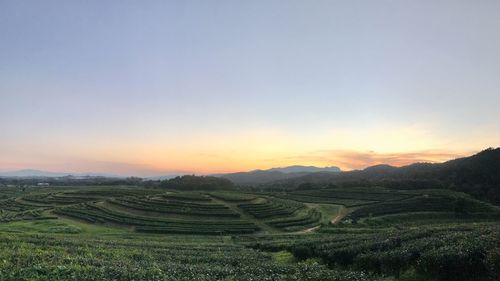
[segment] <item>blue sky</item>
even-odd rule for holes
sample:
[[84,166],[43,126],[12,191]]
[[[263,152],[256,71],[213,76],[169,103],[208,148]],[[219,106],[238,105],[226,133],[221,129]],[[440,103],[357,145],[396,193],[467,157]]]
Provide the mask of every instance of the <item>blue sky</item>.
[[[341,161],[344,169],[358,168],[381,161],[402,164],[411,161],[440,161],[500,144],[500,32],[499,1],[266,1],[0,1],[0,154],[0,170],[24,168],[104,172],[145,175],[176,171],[215,172],[294,164],[334,165]],[[350,163],[348,158],[359,154],[372,155],[373,161]],[[407,160],[404,155],[421,155]],[[393,158],[384,155],[401,155],[401,159]]]

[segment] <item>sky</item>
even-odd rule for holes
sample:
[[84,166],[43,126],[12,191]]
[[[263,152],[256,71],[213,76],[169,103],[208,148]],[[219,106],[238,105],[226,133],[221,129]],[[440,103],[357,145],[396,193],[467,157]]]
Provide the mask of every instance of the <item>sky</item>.
[[242,171],[292,165],[338,166],[345,171],[382,163],[400,166],[415,162],[440,162],[475,153],[488,147],[500,147],[500,1],[426,0],[343,0],[294,0],[134,1],[0,0],[0,172],[27,168],[65,172],[99,172],[126,175],[148,176],[175,173],[195,173],[200,174]]

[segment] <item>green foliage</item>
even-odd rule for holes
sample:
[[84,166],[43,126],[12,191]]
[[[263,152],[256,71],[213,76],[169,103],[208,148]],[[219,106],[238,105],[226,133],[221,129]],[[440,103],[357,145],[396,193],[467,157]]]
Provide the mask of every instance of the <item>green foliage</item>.
[[395,201],[407,199],[416,195],[410,193],[394,190],[378,188],[362,188],[358,187],[354,188],[334,188],[330,187],[323,189],[299,190],[291,191],[287,193],[277,195],[282,198],[286,198],[303,202],[318,203],[326,203],[344,205],[349,207],[353,207],[386,201]]
[[0,281],[26,281],[30,280],[57,281],[94,281],[117,280],[123,281],[142,280],[146,281],[181,280],[207,281],[212,280],[250,280],[297,281],[301,280],[322,281],[368,281],[373,279],[361,272],[354,271],[332,270],[313,261],[296,264],[276,262],[271,255],[241,246],[209,242],[203,242],[195,244],[184,243],[176,241],[170,242],[161,239],[138,237],[134,239],[119,239],[54,237],[41,235],[33,236],[18,236],[0,235]]
[[[411,190],[399,191],[381,188],[364,187],[342,188],[337,187],[289,192],[252,194],[233,191],[191,191],[114,187],[87,188],[67,187],[17,193],[13,191],[0,204],[0,281],[21,280],[138,280],[311,280],[460,281],[500,281],[500,216],[499,209],[462,193],[443,190]],[[357,224],[326,225],[332,218],[351,212],[348,218],[358,220]],[[352,209],[330,204],[339,200],[364,202]],[[323,203],[302,203],[291,198],[315,198]],[[319,225],[321,229],[310,233],[312,227]]]
[[0,201],[0,209],[5,211],[18,212],[26,211],[30,210],[39,209],[45,206],[35,205],[34,205],[24,201],[17,200],[13,198],[12,199],[4,200],[5,201]]
[[[382,187],[398,190],[436,188],[463,192],[471,195],[476,198],[500,205],[500,148],[494,149],[490,148],[470,157],[461,158],[438,164],[418,163],[397,168],[385,165],[378,165],[361,170],[338,173],[315,173],[271,183],[264,187],[270,190],[293,190],[299,187],[303,188],[308,186],[312,188],[324,187],[332,184],[348,188],[359,186]],[[321,202],[319,201],[303,201],[307,202]]]
[[253,202],[239,204],[238,207],[242,209],[250,214],[255,217],[260,219],[276,217],[290,216],[298,210],[305,207],[305,205],[298,202],[293,201],[274,198],[259,198],[260,200]]
[[110,203],[126,208],[149,212],[172,214],[177,214],[199,216],[224,217],[231,217],[236,218],[240,216],[238,213],[236,213],[224,205],[218,204],[208,201],[191,202],[191,198],[187,201],[176,199],[170,199],[173,197],[123,197],[109,200]]
[[253,233],[259,229],[253,223],[242,220],[226,220],[188,219],[176,219],[146,216],[114,209],[98,204],[91,204],[87,203],[80,205],[58,209],[55,213],[66,216],[72,217],[92,223],[106,223],[133,226],[135,230],[139,232],[162,233],[197,234],[211,234],[213,235],[226,233],[231,234]]
[[294,227],[301,227],[308,226],[317,225],[321,218],[322,214],[318,210],[314,209],[309,209],[304,213],[296,216],[276,219],[267,222],[268,224],[278,228],[288,229],[292,229]]
[[240,192],[212,192],[211,191],[210,196],[217,198],[224,201],[235,202],[244,202],[254,200],[256,197],[254,195],[242,193]]
[[102,188],[96,189],[75,190],[55,192],[29,194],[23,197],[22,200],[41,206],[65,205],[78,204],[78,203],[91,202],[113,197],[154,195],[159,193],[162,191],[137,188],[133,189],[129,188]]
[[209,176],[204,176],[184,175],[186,176],[177,177],[167,180],[162,181],[160,184],[161,187],[169,189],[182,190],[231,190],[235,189],[234,184],[230,181],[226,179]]
[[319,258],[334,267],[345,268],[367,271],[382,275],[390,275],[399,277],[401,273],[413,268],[418,278],[428,278],[422,280],[437,280],[441,281],[460,280],[485,280],[497,280],[499,274],[498,265],[500,246],[500,227],[496,225],[485,225],[472,227],[423,228],[400,231],[389,231],[385,230],[372,233],[349,233],[318,237],[313,236],[303,239],[269,239],[265,241],[255,240],[248,245],[255,248],[274,251],[285,250],[292,252],[297,259]]
[[404,200],[389,201],[362,207],[357,209],[350,214],[349,218],[356,220],[367,217],[387,215],[390,214],[412,212],[454,212],[458,217],[466,214],[478,212],[488,212],[493,210],[492,207],[480,201],[462,198],[455,198],[447,196],[433,196],[425,195]]

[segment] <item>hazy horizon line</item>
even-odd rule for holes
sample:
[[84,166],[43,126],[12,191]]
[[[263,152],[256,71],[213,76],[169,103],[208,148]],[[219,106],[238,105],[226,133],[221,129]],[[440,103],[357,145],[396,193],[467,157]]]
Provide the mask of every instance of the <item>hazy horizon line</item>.
[[[96,175],[100,175],[112,177],[155,177],[185,175],[203,175],[226,174],[242,172],[248,172],[260,170],[267,170],[275,168],[284,168],[294,166],[310,166],[320,168],[337,167],[343,172],[361,170],[378,165],[388,165],[396,167],[401,167],[417,163],[440,163],[459,158],[470,156],[480,152],[477,151],[465,153],[439,152],[431,150],[424,152],[394,153],[377,153],[373,151],[361,152],[333,150],[319,151],[325,155],[330,154],[331,159],[336,158],[338,159],[339,164],[334,164],[318,165],[307,163],[296,162],[295,164],[283,165],[278,165],[270,167],[263,167],[235,170],[190,171],[186,170],[164,170],[164,171],[141,169],[140,171],[116,172],[96,169],[94,170],[68,170],[53,168],[41,168],[29,166],[16,168],[0,169],[0,173],[11,173],[23,171],[36,171],[40,172],[65,174],[77,176]],[[287,159],[318,160],[325,160],[320,158],[326,156],[318,156],[313,153],[306,155],[302,155],[290,157]],[[357,166],[352,168],[346,168],[341,166],[347,159],[357,164]],[[436,157],[434,161],[423,156],[431,156]],[[336,157],[331,156],[335,154]]]

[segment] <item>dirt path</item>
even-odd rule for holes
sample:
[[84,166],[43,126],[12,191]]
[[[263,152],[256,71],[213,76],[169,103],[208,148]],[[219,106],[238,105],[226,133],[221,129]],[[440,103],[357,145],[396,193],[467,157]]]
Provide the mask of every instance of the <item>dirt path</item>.
[[342,220],[348,213],[347,208],[343,207],[342,207],[339,212],[335,217],[331,219],[330,223],[332,224],[336,224]]
[[[337,215],[329,220],[329,221],[331,224],[335,224],[341,221],[347,214],[348,213],[346,208],[344,207],[342,207],[339,211]],[[310,228],[299,231],[293,232],[289,234],[304,234],[314,232],[321,228],[322,225],[321,224]]]
[[[348,208],[342,207],[337,215],[330,220],[331,225],[332,224],[336,224],[339,222],[348,214],[347,209]],[[321,228],[321,225],[318,225],[307,229],[291,233],[289,234],[301,234],[310,233],[315,231]]]
[[321,225],[318,225],[307,229],[295,232],[288,233],[291,234],[304,234],[313,232],[321,228]]
[[336,217],[332,218],[331,223],[331,224],[335,224],[339,222],[343,217],[341,214],[337,215]]

